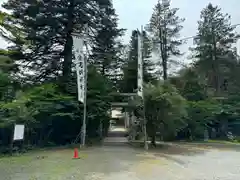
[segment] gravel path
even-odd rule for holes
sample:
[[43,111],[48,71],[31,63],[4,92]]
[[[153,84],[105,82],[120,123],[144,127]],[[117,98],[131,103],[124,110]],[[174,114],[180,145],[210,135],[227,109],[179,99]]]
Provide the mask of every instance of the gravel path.
[[188,146],[165,146],[160,149],[150,150],[145,153],[142,149],[138,149],[127,146],[103,146],[89,149],[80,152],[81,158],[77,160],[72,159],[73,151],[72,149],[63,150],[35,152],[29,153],[20,157],[4,158],[0,158],[0,180],[85,180],[160,180],[158,179],[167,180],[240,180],[240,152],[232,150],[221,150]]

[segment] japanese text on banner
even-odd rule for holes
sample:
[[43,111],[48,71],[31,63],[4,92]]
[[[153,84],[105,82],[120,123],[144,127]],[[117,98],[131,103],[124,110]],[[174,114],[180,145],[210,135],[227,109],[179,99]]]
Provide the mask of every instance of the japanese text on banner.
[[77,77],[78,95],[78,100],[83,103],[84,103],[84,98],[86,87],[85,88],[86,82],[86,64],[85,60],[86,60],[83,53],[83,37],[73,36],[73,44],[75,61]]

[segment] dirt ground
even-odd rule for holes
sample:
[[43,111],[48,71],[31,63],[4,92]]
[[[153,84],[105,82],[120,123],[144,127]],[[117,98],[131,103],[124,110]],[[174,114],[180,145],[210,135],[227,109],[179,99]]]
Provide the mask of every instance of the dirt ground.
[[95,147],[80,151],[80,159],[73,159],[73,149],[63,149],[32,152],[19,156],[0,158],[0,180],[86,180],[156,180],[160,179],[167,180],[240,180],[240,152],[234,150],[220,149],[214,149],[206,147],[182,146],[168,145],[146,152],[139,148],[130,147],[125,145],[126,146],[105,146]]

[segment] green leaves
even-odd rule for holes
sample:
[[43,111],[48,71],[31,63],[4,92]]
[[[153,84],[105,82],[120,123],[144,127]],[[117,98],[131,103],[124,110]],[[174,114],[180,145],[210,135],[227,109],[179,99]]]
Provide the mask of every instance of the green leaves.
[[[176,133],[186,126],[184,119],[187,115],[187,110],[186,112],[187,104],[186,100],[177,92],[175,87],[170,84],[166,82],[159,82],[155,85],[149,84],[144,85],[144,93],[145,113],[147,121],[148,130],[152,135],[151,130],[154,126],[155,131],[160,132],[163,136],[165,138],[175,137]],[[142,104],[141,99],[137,98],[129,104],[136,107],[137,105],[136,110],[141,117],[142,115]]]
[[[136,30],[135,29],[132,33],[131,39],[129,44],[128,53],[128,58],[126,58],[126,61],[123,67],[123,77],[121,83],[121,91],[129,93],[134,92],[137,88],[137,84],[138,66],[137,68],[138,60],[138,33],[140,33]],[[143,56],[144,54],[143,63],[143,79],[145,83],[154,82],[152,81],[156,80],[156,75],[154,74],[155,70],[155,63],[152,62],[150,56],[151,56],[151,52],[150,41],[148,36],[146,32],[144,30],[143,35]]]
[[[111,1],[107,0],[96,0],[84,1],[64,0],[60,2],[56,0],[52,1],[44,1],[44,2],[35,0],[31,1],[27,0],[12,0],[4,3],[2,7],[11,12],[11,16],[6,14],[6,21],[0,25],[9,33],[2,33],[1,35],[6,39],[12,43],[11,49],[20,52],[20,54],[14,57],[20,62],[21,76],[31,81],[42,81],[46,79],[52,79],[59,75],[62,71],[66,81],[71,76],[72,68],[72,42],[71,33],[74,31],[83,33],[88,33],[91,46],[95,46],[91,49],[97,55],[101,54],[101,60],[106,56],[103,49],[108,48],[107,53],[114,53],[114,61],[116,58],[116,38],[121,35],[122,31],[117,28],[117,20]],[[88,23],[89,32],[84,32],[83,26]],[[3,12],[0,17],[0,21],[5,18],[5,14]],[[94,49],[96,47],[101,48],[105,46],[100,52]],[[25,72],[26,68],[28,73],[29,71],[33,72],[30,76]],[[100,60],[96,57],[96,61]],[[112,59],[107,58],[111,62]]]
[[168,75],[168,70],[170,62],[170,58],[172,58],[172,56],[179,56],[183,54],[179,51],[179,46],[183,44],[185,42],[178,40],[180,36],[180,32],[183,28],[184,27],[180,24],[186,20],[177,16],[177,13],[178,9],[176,8],[171,9],[169,4],[169,6],[168,7],[164,7],[162,3],[158,2],[154,9],[151,19],[147,29],[148,29],[152,38],[151,40],[153,45],[153,51],[157,53],[159,56],[160,64],[163,71],[163,79],[167,81]]
[[234,86],[232,83],[228,83],[228,87],[226,87],[226,82],[233,81],[232,74],[238,68],[237,55],[231,47],[237,40],[238,34],[234,32],[236,27],[231,25],[231,17],[227,14],[223,14],[221,8],[217,6],[213,6],[212,4],[208,4],[208,6],[202,10],[200,18],[198,22],[198,33],[196,39],[196,48],[193,49],[194,55],[197,59],[194,64],[194,67],[202,78],[206,79],[208,87],[215,90],[215,95],[221,95],[226,94],[228,90]]
[[6,112],[5,116],[3,117],[5,122],[8,123],[14,123],[19,122],[23,123],[27,125],[34,123],[37,121],[41,120],[36,118],[37,116],[45,114],[49,114],[51,116],[59,116],[61,113],[61,116],[70,116],[74,114],[72,113],[65,113],[61,111],[65,108],[64,103],[66,101],[72,101],[73,97],[68,96],[61,94],[58,90],[56,85],[52,84],[47,84],[35,87],[25,92],[18,91],[16,95],[16,99],[11,102],[7,103],[2,103],[1,105],[1,109]]

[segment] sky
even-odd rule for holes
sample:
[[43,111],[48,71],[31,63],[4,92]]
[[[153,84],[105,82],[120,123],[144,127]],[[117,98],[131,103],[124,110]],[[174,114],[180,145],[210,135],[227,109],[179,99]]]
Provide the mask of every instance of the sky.
[[[232,24],[240,24],[240,0],[171,0],[171,7],[179,8],[178,15],[181,17],[186,19],[183,24],[184,28],[181,32],[181,37],[183,38],[196,35],[197,26],[197,22],[200,18],[200,12],[210,1],[214,5],[218,5],[222,8],[222,12],[229,13],[232,17]],[[154,6],[158,0],[113,0],[113,4],[117,14],[119,18],[119,27],[127,29],[125,36],[124,35],[123,39],[124,44],[129,42],[132,30],[140,28],[148,23],[150,18],[153,11]],[[181,49],[183,52],[187,52],[190,45],[192,45],[192,40],[189,40],[187,44],[182,46]],[[0,48],[6,48],[8,44],[4,40],[0,39]],[[0,5],[3,1],[7,0],[0,0]],[[240,25],[237,30],[240,32]]]
[[[181,32],[181,37],[183,38],[192,36],[196,35],[197,29],[197,22],[200,18],[200,14],[201,10],[207,6],[210,1],[213,5],[217,5],[222,8],[222,12],[230,14],[232,17],[232,24],[240,24],[240,0],[171,0],[171,7],[175,8],[179,8],[178,15],[179,16],[186,19],[183,24],[184,28]],[[129,42],[132,30],[139,28],[140,29],[142,25],[146,25],[149,21],[153,11],[154,7],[159,0],[113,0],[113,4],[119,17],[119,27],[128,29],[123,39],[125,43]],[[193,41],[190,39],[187,44],[182,46],[181,50],[187,54],[189,47],[193,45]],[[240,25],[237,29],[238,32],[240,32]]]

